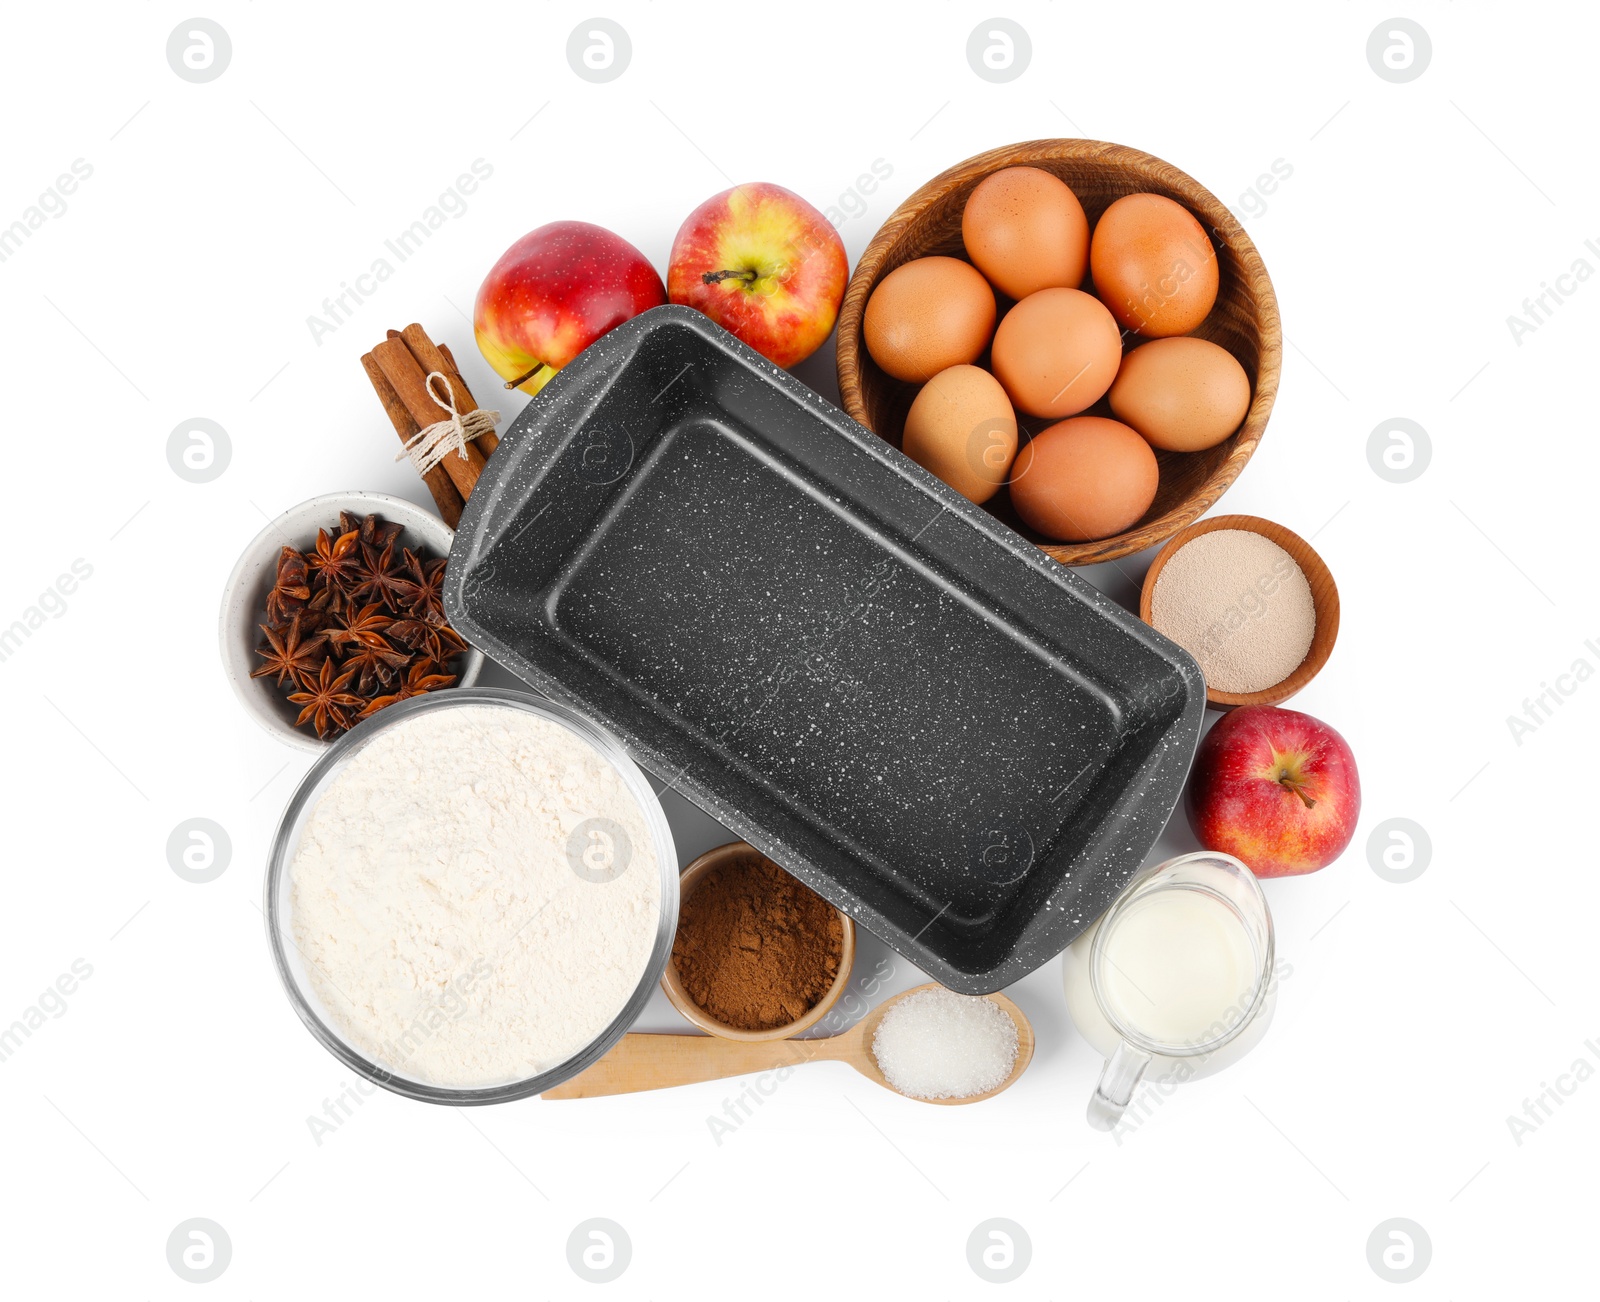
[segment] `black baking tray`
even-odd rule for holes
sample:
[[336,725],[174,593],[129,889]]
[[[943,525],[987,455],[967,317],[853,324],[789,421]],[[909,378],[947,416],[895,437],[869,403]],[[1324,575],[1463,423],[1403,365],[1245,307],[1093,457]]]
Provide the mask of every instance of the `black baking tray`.
[[699,313],[673,305],[649,311],[610,332],[562,371],[513,423],[467,504],[446,569],[445,611],[461,634],[543,693],[571,704],[619,735],[638,760],[949,988],[974,995],[1000,989],[1051,958],[1095,919],[1140,866],[1174,807],[1193,756],[1204,708],[1203,676],[1187,654]]

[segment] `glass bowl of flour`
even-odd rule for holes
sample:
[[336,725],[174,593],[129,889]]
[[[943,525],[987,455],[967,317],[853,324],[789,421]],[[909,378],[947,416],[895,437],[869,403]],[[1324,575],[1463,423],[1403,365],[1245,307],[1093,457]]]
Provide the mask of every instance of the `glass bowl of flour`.
[[494,1103],[533,1095],[577,1074],[607,1052],[640,1014],[670,955],[678,908],[678,860],[665,814],[647,779],[614,738],[561,705],[498,689],[463,687],[393,704],[334,743],[301,782],[283,816],[270,854],[264,910],[273,959],[299,1017],[334,1056],[377,1083],[408,1097],[446,1104]]

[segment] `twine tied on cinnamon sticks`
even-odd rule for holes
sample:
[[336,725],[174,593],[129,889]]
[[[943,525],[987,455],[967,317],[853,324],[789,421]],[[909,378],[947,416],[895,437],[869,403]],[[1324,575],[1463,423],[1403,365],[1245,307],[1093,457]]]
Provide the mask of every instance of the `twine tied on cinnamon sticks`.
[[[425,377],[425,386],[431,398],[448,414],[447,418],[426,426],[405,443],[395,458],[397,462],[409,458],[420,474],[425,475],[452,454],[467,458],[467,444],[486,433],[493,434],[501,413],[479,409],[463,413],[458,410],[454,390],[449,377],[439,371],[432,371]],[[435,380],[443,386],[444,396],[435,387]]]
[[[431,426],[451,423],[436,420],[442,405],[428,378],[436,373],[447,382],[457,417],[465,429],[479,408],[446,346],[434,344],[419,324],[413,323],[401,331],[389,330],[388,337],[360,360],[403,446],[410,446]],[[486,459],[499,444],[492,427],[480,429],[473,439],[451,440],[443,458],[420,472],[442,518],[453,530],[459,522],[466,501],[482,472]]]

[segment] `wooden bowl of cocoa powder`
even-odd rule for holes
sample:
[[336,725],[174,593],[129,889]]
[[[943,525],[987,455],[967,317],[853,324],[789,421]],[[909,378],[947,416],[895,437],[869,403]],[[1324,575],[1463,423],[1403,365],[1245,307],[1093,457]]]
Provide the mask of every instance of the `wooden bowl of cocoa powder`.
[[740,1041],[772,1041],[799,1035],[820,1021],[841,997],[850,980],[855,948],[854,921],[745,842],[734,842],[712,849],[693,861],[681,874],[678,930],[660,983],[670,1002],[688,1021],[709,1034]]

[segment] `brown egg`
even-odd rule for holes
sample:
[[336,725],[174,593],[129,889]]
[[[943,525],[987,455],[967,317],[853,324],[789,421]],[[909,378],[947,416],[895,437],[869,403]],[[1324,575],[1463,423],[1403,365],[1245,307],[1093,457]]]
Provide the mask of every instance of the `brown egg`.
[[1038,532],[1058,541],[1079,542],[1106,538],[1130,528],[1151,508],[1158,487],[1158,466],[1152,449],[1136,431],[1118,421],[1097,417],[1078,417],[1053,424],[1027,443],[1018,454],[1012,469],[1011,500],[1022,520]]
[[991,358],[993,371],[1015,406],[1025,412],[1044,417],[1068,416],[1084,410],[1100,398],[1113,382],[1121,361],[1121,333],[1109,310],[1094,297],[1076,289],[1055,287],[1037,291],[1016,304],[1002,320],[995,334]]
[[971,501],[980,504],[992,498],[1006,478],[1017,451],[1018,437],[1015,413],[1001,385],[992,375],[977,366],[960,364],[938,373],[920,390],[906,417],[902,442],[903,452]]
[[1215,344],[1197,337],[1156,339],[1127,353],[1108,396],[1114,413],[1158,449],[1190,452],[1211,447],[1228,438],[1242,423],[1251,399],[1251,384],[1243,368],[1230,352]]
[[988,175],[970,194],[963,210],[962,235],[967,255],[993,286],[1014,299],[1021,299],[1038,290],[1051,287],[1077,288],[1083,280],[1088,261],[1089,227],[1083,208],[1070,188],[1051,173],[1032,167],[1009,167]]
[[870,356],[885,372],[898,379],[920,382],[953,365],[974,362],[986,347],[993,332],[997,309],[993,290],[974,266],[953,257],[931,256],[905,263],[885,276],[873,290],[863,316],[863,336]]
[[1090,249],[1090,269],[1096,291],[1122,325],[1150,338],[1183,335],[1196,328],[1211,311],[1219,287],[1218,258],[1202,225],[1179,203],[1160,195],[1143,193],[1125,196],[1108,206],[1096,225]]

